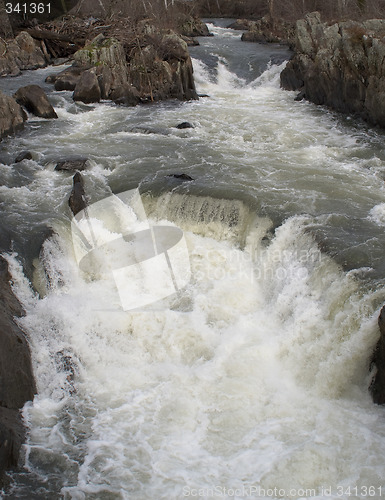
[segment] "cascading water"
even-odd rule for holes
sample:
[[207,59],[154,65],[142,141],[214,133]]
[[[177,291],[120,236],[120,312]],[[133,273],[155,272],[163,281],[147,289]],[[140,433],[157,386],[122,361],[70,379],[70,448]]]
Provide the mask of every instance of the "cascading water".
[[[8,255],[15,291],[27,311],[20,323],[31,343],[38,394],[23,410],[29,430],[21,471],[14,473],[4,498],[33,499],[82,499],[277,498],[380,498],[385,495],[382,454],[385,444],[384,408],[373,406],[368,390],[371,378],[370,360],[378,335],[376,323],[379,306],[384,302],[384,169],[383,134],[305,102],[295,103],[293,94],[279,89],[279,73],[288,52],[283,47],[242,44],[236,31],[210,26],[216,35],[192,50],[198,90],[210,96],[191,103],[169,103],[129,109],[106,104],[79,107],[66,92],[50,95],[60,119],[54,122],[32,119],[23,135],[3,141],[0,196],[4,212],[3,223],[8,229],[14,252]],[[136,207],[117,202],[109,212],[90,211],[88,219],[95,242],[114,242],[120,234],[144,232],[148,224],[182,228],[192,274],[188,284],[161,306],[123,310],[110,269],[102,263],[111,256],[109,247],[81,270],[75,256],[68,205],[71,177],[53,170],[54,160],[74,153],[91,158],[91,168],[83,175],[91,204],[138,187],[148,222]],[[49,225],[54,231],[38,253],[30,242]],[[34,159],[10,167],[11,159],[20,149],[33,149]],[[174,126],[187,118],[195,128],[180,131]],[[144,279],[132,265],[126,280]],[[184,182],[168,175],[183,172],[194,180]],[[162,281],[150,276],[155,287],[162,288]]]

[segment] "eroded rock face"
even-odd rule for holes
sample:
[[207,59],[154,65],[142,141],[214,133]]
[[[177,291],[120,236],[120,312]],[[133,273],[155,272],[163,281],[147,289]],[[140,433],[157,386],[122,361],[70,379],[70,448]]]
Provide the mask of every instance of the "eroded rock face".
[[29,346],[24,334],[14,321],[14,317],[23,315],[23,309],[13,293],[10,284],[11,277],[8,270],[8,262],[0,255],[0,389],[0,487],[2,483],[3,472],[9,467],[16,466],[20,448],[24,440],[24,431],[19,411],[27,401],[32,400],[36,391],[35,381],[33,376]]
[[371,20],[360,23],[351,21],[336,23],[330,26],[321,22],[320,13],[312,13],[297,22],[296,29],[295,55],[281,74],[281,86],[288,90],[302,90],[305,98],[317,104],[329,106],[338,111],[357,114],[374,125],[385,127],[385,67],[383,63],[385,55],[385,41],[382,36],[385,29],[385,20]]
[[126,51],[120,41],[100,35],[90,42],[82,49],[76,52],[74,56],[75,62],[72,67],[65,70],[50,81],[54,82],[56,90],[74,90],[74,99],[88,103],[108,99],[120,104],[133,105],[143,102],[162,100],[172,98],[186,100],[198,98],[195,88],[192,63],[189,54],[187,44],[181,37],[171,31],[159,32],[156,28],[144,25],[138,41]]
[[21,87],[14,95],[15,100],[16,98],[17,103],[25,107],[28,111],[36,116],[49,119],[58,117],[53,107],[50,103],[44,91],[40,86],[36,85],[27,85],[29,86]]
[[4,47],[0,47],[1,52],[0,63],[0,76],[8,75],[15,76],[21,73],[21,70],[30,70],[40,68],[47,66],[47,61],[38,42],[33,39],[27,32],[22,32],[13,40],[8,41]]
[[21,106],[11,97],[6,95],[0,91],[0,138],[13,133],[18,130],[22,128],[27,117]]

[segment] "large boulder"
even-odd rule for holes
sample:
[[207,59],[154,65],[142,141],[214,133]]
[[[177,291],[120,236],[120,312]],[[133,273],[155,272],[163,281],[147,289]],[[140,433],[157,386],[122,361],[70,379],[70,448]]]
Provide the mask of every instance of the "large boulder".
[[19,411],[27,401],[32,400],[36,391],[32,368],[29,346],[24,334],[14,321],[14,317],[23,315],[23,309],[13,293],[10,285],[11,277],[8,270],[8,262],[0,256],[0,342],[1,346],[0,353],[0,486],[3,478],[4,471],[9,467],[17,465],[19,451],[24,439],[24,431]]
[[96,75],[96,68],[91,68],[91,69],[84,71],[81,75],[78,82],[75,87],[74,91],[73,96],[74,101],[80,101],[84,103],[93,103],[101,101],[101,90],[98,79]]
[[55,90],[60,91],[74,91],[76,85],[79,81],[82,74],[88,67],[73,65],[71,67],[67,68],[58,74],[47,77],[46,81],[50,83],[54,83]]
[[36,85],[27,85],[29,86],[21,87],[14,95],[14,97],[19,104],[23,106],[31,113],[39,117],[46,118],[58,118],[58,117],[54,109],[50,103],[47,96],[44,91],[40,86]]
[[6,95],[0,91],[0,138],[12,133],[22,128],[27,117],[21,106],[11,97]]
[[383,65],[385,54],[385,40],[383,36],[385,28],[385,20],[370,20],[362,22],[346,21],[329,25],[322,23],[320,13],[312,13],[297,22],[296,30],[295,54],[281,74],[281,86],[288,90],[301,90],[305,98],[317,104],[325,105],[341,112],[356,114],[373,124],[385,127],[385,69]]

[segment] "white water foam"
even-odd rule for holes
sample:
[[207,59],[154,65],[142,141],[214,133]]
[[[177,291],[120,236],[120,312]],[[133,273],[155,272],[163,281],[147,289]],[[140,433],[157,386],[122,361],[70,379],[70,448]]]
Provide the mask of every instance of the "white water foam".
[[65,499],[121,498],[158,499],[180,498],[198,489],[222,488],[223,498],[233,498],[224,491],[236,488],[314,489],[320,499],[322,487],[354,484],[382,486],[382,450],[385,443],[381,422],[383,412],[372,406],[367,390],[369,358],[377,337],[375,319],[365,313],[372,298],[360,294],[354,279],[342,273],[329,257],[322,255],[309,235],[305,234],[302,218],[293,218],[280,227],[270,245],[265,243],[266,223],[250,232],[244,251],[229,243],[185,232],[194,276],[185,294],[190,306],[185,312],[170,309],[137,313],[109,313],[104,310],[116,305],[109,277],[82,274],[76,266],[67,233],[49,239],[44,246],[43,261],[48,280],[46,297],[40,300],[32,294],[14,256],[10,258],[16,291],[28,313],[19,321],[30,337],[39,393],[32,405],[27,405],[23,413],[31,428],[26,451],[26,466],[32,473],[43,473],[42,464],[48,461],[63,475],[61,493]]

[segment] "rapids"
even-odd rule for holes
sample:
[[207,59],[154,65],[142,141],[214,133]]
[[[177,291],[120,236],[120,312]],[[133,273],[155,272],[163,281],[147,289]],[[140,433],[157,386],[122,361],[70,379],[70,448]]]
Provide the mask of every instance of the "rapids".
[[[200,40],[201,46],[191,48],[198,92],[209,95],[196,102],[172,102],[133,108],[118,107],[110,103],[75,105],[69,92],[49,93],[59,117],[55,122],[30,117],[25,132],[2,141],[0,155],[1,243],[12,245],[8,256],[16,293],[27,312],[19,321],[30,341],[38,389],[34,402],[26,405],[23,412],[29,431],[19,470],[11,474],[11,485],[3,494],[3,498],[99,500],[119,499],[246,498],[268,499],[379,498],[385,495],[383,452],[385,445],[385,410],[372,404],[368,388],[373,375],[369,361],[378,338],[377,315],[385,299],[384,286],[385,166],[384,135],[361,122],[294,99],[295,94],[279,89],[279,75],[289,55],[286,47],[242,43],[239,34],[218,23],[209,26],[216,36]],[[158,226],[182,232],[187,255],[188,279],[175,293],[161,293],[167,282],[167,268],[128,266],[123,277],[140,295],[144,284],[154,288],[154,302],[147,307],[122,307],[122,296],[112,270],[123,266],[122,253],[137,240],[119,236],[143,234]],[[70,156],[89,156],[91,167],[84,175],[91,211],[72,223],[67,203],[72,176],[52,170],[56,160]],[[9,93],[32,76],[28,73],[17,80],[2,80],[0,86]],[[22,150],[31,149],[35,158],[14,166],[13,158]],[[78,250],[82,256],[97,247],[97,258],[79,268]],[[42,80],[52,69],[33,72],[33,79]],[[184,182],[168,175],[186,173],[194,179]],[[175,125],[187,119],[195,128],[180,130]]]

